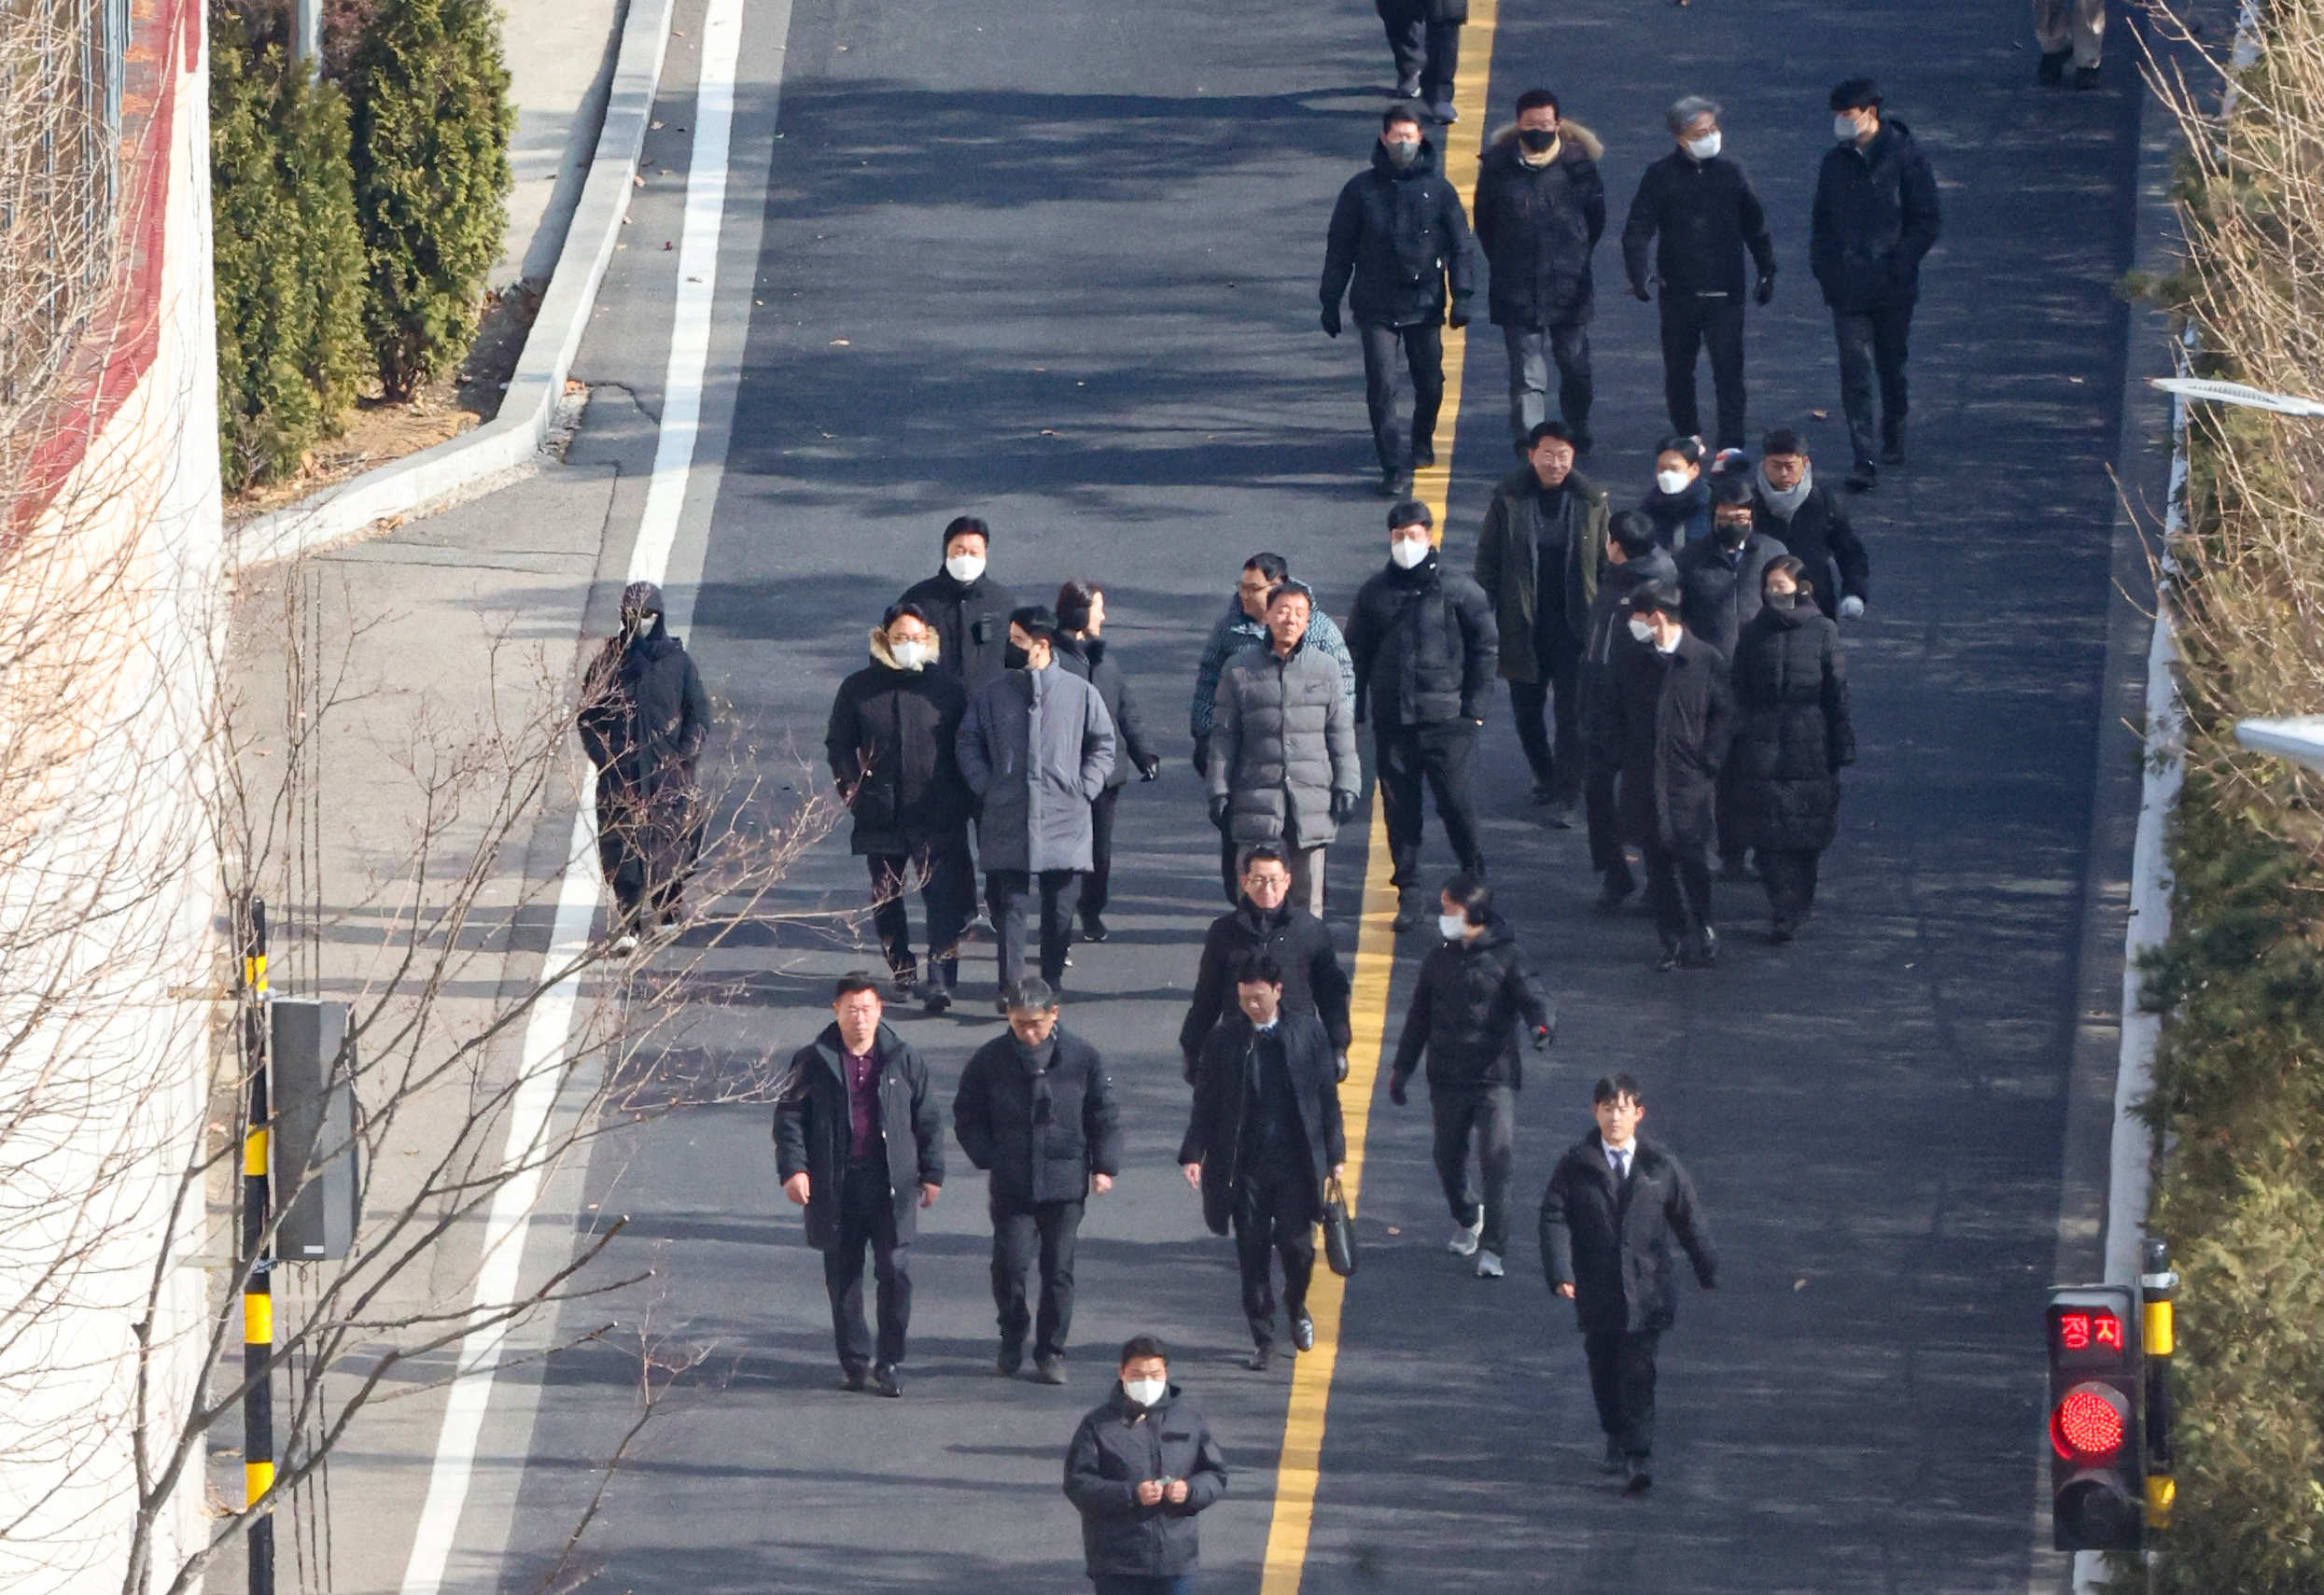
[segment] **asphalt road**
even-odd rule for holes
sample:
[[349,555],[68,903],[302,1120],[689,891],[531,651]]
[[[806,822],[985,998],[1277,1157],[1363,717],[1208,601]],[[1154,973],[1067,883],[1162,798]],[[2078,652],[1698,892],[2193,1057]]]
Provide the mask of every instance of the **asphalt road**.
[[[1715,973],[1654,975],[1644,921],[1593,919],[1582,834],[1541,829],[1504,709],[1488,730],[1478,792],[1495,880],[1565,1014],[1559,1049],[1527,1076],[1510,1278],[1487,1285],[1447,1254],[1422,1110],[1376,1105],[1364,1199],[1365,1269],[1351,1284],[1304,1590],[2023,1590],[2032,1577],[2040,1370],[2031,1332],[2053,1251],[2107,610],[2130,178],[2127,55],[2101,94],[2037,94],[2022,5],[1570,3],[1505,9],[1491,71],[1496,122],[1519,89],[1547,81],[1604,138],[1615,229],[1676,93],[1725,98],[1729,143],[1768,200],[1784,270],[1776,305],[1751,320],[1752,427],[1799,424],[1832,475],[1846,460],[1827,324],[1805,270],[1806,217],[1832,79],[1870,70],[1939,166],[1947,220],[1915,330],[1913,460],[1858,510],[1873,559],[1872,612],[1850,632],[1858,746],[1817,923],[1793,948],[1759,945],[1757,888],[1720,889],[1729,956]],[[1226,1447],[1234,1489],[1203,1521],[1207,1589],[1256,1590],[1289,1379],[1247,1373],[1228,1244],[1209,1237],[1169,1159],[1185,1111],[1172,1042],[1204,921],[1223,905],[1183,732],[1187,678],[1242,556],[1279,548],[1338,612],[1383,554],[1355,349],[1315,331],[1313,287],[1331,197],[1368,151],[1388,63],[1368,6],[802,0],[749,11],[710,412],[732,439],[710,511],[690,641],[746,755],[775,787],[814,779],[830,693],[894,592],[935,567],[941,525],[968,510],[995,525],[994,573],[1029,600],[1083,573],[1107,582],[1110,636],[1169,759],[1165,778],[1123,799],[1113,942],[1077,956],[1065,1022],[1101,1045],[1126,1095],[1131,1169],[1085,1226],[1072,1386],[1058,1392],[993,1378],[981,1182],[962,1161],[922,1225],[907,1398],[880,1403],[837,1392],[819,1262],[775,1187],[763,1106],[705,1109],[653,1121],[600,1150],[587,1198],[629,1219],[611,1261],[655,1271],[629,1301],[572,1310],[709,1350],[629,1451],[577,1551],[566,1546],[633,1411],[637,1366],[614,1337],[550,1359],[497,1586],[515,1592],[589,1574],[604,1590],[1066,1591],[1085,1587],[1057,1461],[1122,1336],[1156,1329]],[[1619,1066],[1645,1082],[1653,1133],[1688,1161],[1715,1221],[1727,1272],[1665,1341],[1657,1491],[1625,1502],[1600,1480],[1577,1335],[1541,1286],[1531,1208],[1559,1150],[1586,1128],[1589,1080]],[[575,463],[615,472],[609,573],[652,445],[689,107],[682,50],[623,256],[577,372],[598,388]],[[691,1068],[741,1074],[819,1029],[831,974],[874,958],[843,930],[801,918],[722,949],[679,1044]],[[1598,480],[1634,503],[1662,426],[1651,312],[1622,298],[1611,243],[1600,254]],[[1499,342],[1486,333],[1468,364],[1447,551],[1465,563],[1490,483],[1508,466]],[[946,1099],[968,1052],[995,1031],[980,958],[955,1019],[902,1021]],[[834,836],[800,866],[784,906],[840,910],[859,900],[861,870]],[[1351,843],[1332,857],[1335,902],[1352,906],[1365,859]],[[1389,1012],[1391,1047],[1419,939],[1406,939]]]

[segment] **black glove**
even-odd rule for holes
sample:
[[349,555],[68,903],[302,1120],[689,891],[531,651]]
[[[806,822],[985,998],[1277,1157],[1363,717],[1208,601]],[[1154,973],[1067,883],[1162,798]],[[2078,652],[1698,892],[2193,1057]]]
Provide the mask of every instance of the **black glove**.
[[1161,758],[1151,754],[1138,766],[1142,782],[1151,782],[1158,778],[1162,765]]
[[1757,305],[1765,306],[1771,302],[1774,290],[1775,274],[1771,270],[1760,273],[1757,279],[1754,299]]
[[1355,794],[1343,791],[1333,791],[1329,804],[1329,814],[1335,825],[1346,825],[1353,817],[1356,811],[1358,800]]
[[1642,302],[1651,302],[1653,296],[1648,287],[1641,283],[1634,282],[1630,285],[1630,292],[1632,297]]
[[1407,1076],[1392,1073],[1389,1084],[1389,1096],[1393,1104],[1401,1107],[1408,1105],[1408,1098],[1407,1093]]
[[1224,833],[1228,828],[1229,821],[1230,797],[1225,794],[1215,794],[1209,799],[1209,811],[1211,823]]
[[1189,1086],[1195,1084],[1197,1072],[1197,1055],[1190,1052],[1183,1054],[1184,1081]]
[[1329,336],[1335,338],[1340,335],[1342,326],[1339,309],[1337,305],[1328,305],[1323,308],[1321,315],[1321,325],[1324,332]]
[[1207,735],[1193,738],[1193,752],[1192,756],[1195,771],[1198,777],[1207,777],[1210,739]]
[[1464,302],[1453,304],[1449,315],[1449,326],[1454,329],[1463,329],[1470,323],[1471,317]]

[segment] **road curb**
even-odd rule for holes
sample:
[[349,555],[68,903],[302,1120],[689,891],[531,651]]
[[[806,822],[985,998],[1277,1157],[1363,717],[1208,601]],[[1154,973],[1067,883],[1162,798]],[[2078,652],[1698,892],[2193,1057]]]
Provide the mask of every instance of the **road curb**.
[[497,417],[469,433],[364,473],[279,511],[257,517],[227,533],[229,568],[238,570],[299,556],[358,539],[531,467],[558,423],[566,384],[621,231],[658,87],[676,0],[631,0],[591,167],[555,268]]

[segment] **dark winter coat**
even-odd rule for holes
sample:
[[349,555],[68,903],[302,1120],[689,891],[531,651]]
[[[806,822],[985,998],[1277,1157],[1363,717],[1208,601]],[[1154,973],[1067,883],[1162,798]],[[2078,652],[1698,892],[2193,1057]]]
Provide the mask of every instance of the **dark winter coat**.
[[[1497,483],[1478,533],[1474,576],[1494,606],[1499,643],[1497,672],[1501,679],[1530,683],[1538,680],[1539,667],[1535,640],[1537,572],[1535,522],[1540,513],[1538,481],[1530,465],[1520,467]],[[1576,502],[1575,535],[1569,539],[1564,590],[1567,632],[1575,639],[1584,638],[1606,545],[1609,511],[1605,494],[1576,470],[1564,479]]]
[[1463,311],[1475,289],[1469,226],[1456,189],[1439,172],[1436,147],[1424,136],[1411,163],[1400,171],[1376,143],[1370,165],[1343,187],[1330,222],[1321,296],[1325,310],[1336,313],[1344,293],[1357,325],[1397,327],[1439,324],[1445,317],[1449,284],[1451,307]]
[[1629,651],[1651,646],[1639,643],[1629,630],[1631,597],[1639,585],[1658,581],[1675,586],[1675,564],[1670,553],[1658,546],[1634,559],[1607,563],[1590,613],[1579,673],[1580,729],[1592,757],[1614,754],[1609,743],[1606,701],[1618,663]]
[[[1251,618],[1237,598],[1230,601],[1226,612],[1215,622],[1197,666],[1190,706],[1190,734],[1198,744],[1207,740],[1212,731],[1217,683],[1227,661],[1246,650],[1268,646],[1270,638],[1264,623]],[[1341,674],[1343,694],[1349,698],[1352,713],[1354,670],[1343,636],[1331,617],[1317,607],[1312,613],[1302,645],[1331,659]]]
[[1420,565],[1407,569],[1391,563],[1362,584],[1353,603],[1347,637],[1357,675],[1355,719],[1362,722],[1368,709],[1381,727],[1433,725],[1484,718],[1497,667],[1498,629],[1485,591],[1466,576],[1444,570],[1434,550]]
[[1842,651],[1837,624],[1811,606],[1800,605],[1788,611],[1765,607],[1741,637],[1732,668],[1738,727],[1726,772],[1735,843],[1780,850],[1822,850],[1836,835],[1839,786],[1836,772],[1855,759]]
[[1606,743],[1618,756],[1618,808],[1625,834],[1634,844],[1695,852],[1716,845],[1716,790],[1734,731],[1735,709],[1727,661],[1701,638],[1683,633],[1676,650],[1667,656],[1649,645],[1631,651],[1618,661],[1607,702]]
[[978,848],[984,871],[1086,871],[1092,866],[1092,802],[1103,790],[1116,755],[1116,736],[1098,692],[1079,677],[1053,664],[1049,668],[1008,670],[973,693],[955,743],[961,773],[979,801]]
[[1157,757],[1145,735],[1141,713],[1123,670],[1107,656],[1107,647],[1102,637],[1074,638],[1059,636],[1053,643],[1057,665],[1088,681],[1096,689],[1113,725],[1117,739],[1116,757],[1105,787],[1119,789]]
[[[810,1178],[805,1220],[808,1243],[825,1251],[838,1243],[842,1182],[851,1144],[851,1111],[840,1032],[835,1022],[827,1026],[815,1042],[795,1052],[778,1093],[774,1120],[778,1182],[804,1172]],[[920,1184],[941,1186],[945,1177],[940,1114],[931,1096],[928,1070],[912,1048],[883,1022],[874,1042],[882,1066],[877,1089],[898,1239],[908,1242],[915,1235]]]
[[1654,523],[1657,538],[1664,548],[1674,552],[1695,542],[1708,539],[1711,534],[1708,479],[1699,477],[1678,495],[1665,495],[1658,486],[1647,493],[1638,508]]
[[1492,324],[1532,329],[1587,324],[1593,300],[1592,255],[1607,220],[1604,186],[1596,162],[1603,147],[1589,129],[1561,119],[1559,153],[1538,168],[1525,164],[1514,125],[1501,133],[1481,157],[1472,209],[1477,239],[1489,267],[1489,315]]
[[1812,483],[1808,494],[1788,521],[1775,514],[1755,480],[1753,506],[1754,530],[1783,544],[1785,551],[1802,561],[1817,605],[1827,615],[1836,616],[1840,598],[1850,595],[1869,600],[1869,555],[1859,536],[1855,532],[1837,496],[1820,483]]
[[1885,119],[1869,144],[1836,143],[1824,156],[1813,205],[1810,267],[1834,311],[1856,314],[1913,304],[1917,298],[1919,266],[1940,234],[1939,189],[1930,165],[1903,122]]
[[872,664],[842,680],[827,724],[826,751],[834,784],[847,802],[853,820],[852,849],[858,855],[912,855],[928,846],[949,850],[963,848],[973,800],[957,763],[956,741],[968,696],[959,679],[931,667],[905,671],[894,665],[881,633],[875,628],[871,640]]
[[1747,535],[1740,550],[1731,553],[1720,547],[1715,537],[1684,548],[1674,556],[1682,603],[1682,620],[1687,629],[1729,659],[1742,627],[1757,613],[1763,600],[1763,576],[1767,565],[1785,553],[1784,545],[1756,530]]
[[[1225,1495],[1228,1478],[1220,1449],[1199,1414],[1173,1382],[1158,1408],[1151,1411],[1132,1405],[1117,1381],[1110,1398],[1083,1418],[1069,1447],[1064,1468],[1064,1492],[1081,1516],[1087,1573],[1093,1577],[1174,1578],[1191,1574],[1198,1566],[1197,1514]],[[1147,1480],[1184,1479],[1188,1490],[1184,1503],[1143,1505],[1137,1499],[1137,1485]]]
[[941,567],[938,572],[907,589],[898,601],[915,604],[926,616],[941,640],[935,666],[959,677],[972,693],[1005,670],[1009,617],[1018,605],[1013,594],[986,572],[965,587]]
[[1090,1043],[1058,1025],[1037,1063],[1029,1061],[1013,1033],[1004,1033],[983,1045],[965,1065],[953,1104],[954,1134],[973,1166],[988,1173],[991,1198],[1011,1204],[1084,1200],[1093,1173],[1115,1176],[1121,1171],[1122,1141],[1116,1100],[1101,1057]]
[[1702,162],[1675,148],[1645,170],[1621,237],[1625,269],[1633,289],[1648,287],[1648,242],[1656,244],[1652,271],[1665,293],[1743,295],[1746,285],[1744,263],[1746,251],[1761,276],[1775,272],[1776,259],[1763,207],[1740,164],[1722,155]]
[[1559,1161],[1545,1191],[1539,1220],[1540,1249],[1549,1286],[1573,1285],[1578,1326],[1586,1333],[1661,1332],[1671,1328],[1676,1315],[1672,1238],[1684,1249],[1703,1289],[1715,1289],[1717,1266],[1707,1222],[1688,1176],[1675,1158],[1643,1136],[1636,1136],[1629,1177],[1618,1187],[1595,1128]]
[[1464,24],[1469,21],[1469,0],[1375,0],[1376,11],[1384,18],[1393,21],[1419,20],[1429,22]]
[[[1190,1120],[1176,1162],[1201,1165],[1201,1196],[1205,1221],[1214,1234],[1227,1235],[1240,1183],[1244,1114],[1252,1097],[1255,1028],[1239,1008],[1211,1032],[1198,1054]],[[1328,1036],[1315,1017],[1283,1009],[1277,1019],[1312,1168],[1318,1212],[1330,1169],[1345,1162],[1347,1153],[1335,1060]]]
[[1222,1015],[1237,1012],[1234,973],[1245,958],[1264,955],[1274,958],[1283,973],[1282,1008],[1319,1016],[1336,1052],[1344,1052],[1351,1043],[1350,986],[1326,927],[1311,914],[1287,901],[1271,913],[1263,912],[1245,896],[1235,910],[1215,919],[1206,932],[1191,1002],[1178,1040],[1190,1082],[1201,1045]]
[[652,615],[651,624],[636,637],[619,636],[607,639],[585,674],[576,725],[589,759],[598,774],[601,794],[609,790],[630,800],[653,797],[673,785],[691,795],[710,718],[710,705],[699,673],[681,642],[666,630],[660,590],[651,583],[636,583],[624,595],[624,607]]
[[1352,804],[1361,791],[1362,777],[1350,699],[1341,693],[1337,666],[1308,646],[1305,637],[1288,656],[1279,656],[1271,647],[1246,651],[1230,658],[1220,678],[1209,752],[1208,791],[1229,798],[1229,834],[1238,844],[1285,843],[1306,849],[1329,844],[1337,832],[1329,809],[1335,792]]
[[1509,925],[1497,914],[1477,937],[1439,944],[1426,955],[1418,973],[1391,1072],[1396,1084],[1407,1081],[1425,1055],[1431,1093],[1522,1086],[1518,1028],[1521,1019],[1528,1032],[1555,1029],[1555,1016],[1535,980],[1524,966]]

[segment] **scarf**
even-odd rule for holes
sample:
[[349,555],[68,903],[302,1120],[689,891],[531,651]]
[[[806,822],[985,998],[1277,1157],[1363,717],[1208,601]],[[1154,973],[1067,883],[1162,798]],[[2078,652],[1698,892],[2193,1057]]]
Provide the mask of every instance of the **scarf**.
[[1813,482],[1812,463],[1803,462],[1800,479],[1791,491],[1779,493],[1768,483],[1763,461],[1755,470],[1757,491],[1763,504],[1779,518],[1789,522],[1813,490]]

